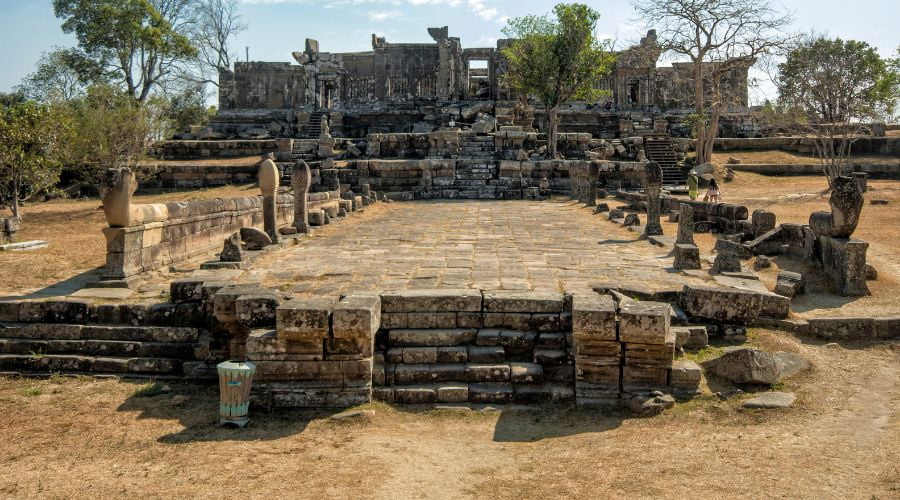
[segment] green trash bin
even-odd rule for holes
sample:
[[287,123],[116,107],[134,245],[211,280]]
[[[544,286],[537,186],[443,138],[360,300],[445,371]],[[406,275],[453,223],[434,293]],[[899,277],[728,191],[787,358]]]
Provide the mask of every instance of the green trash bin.
[[249,400],[253,377],[257,367],[250,361],[226,361],[217,365],[220,391],[220,423],[236,425],[243,428],[249,421],[248,415],[249,411]]

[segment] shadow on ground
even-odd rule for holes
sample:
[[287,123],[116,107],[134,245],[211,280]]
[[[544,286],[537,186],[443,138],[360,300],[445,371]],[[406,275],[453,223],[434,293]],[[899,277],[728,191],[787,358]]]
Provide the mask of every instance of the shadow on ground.
[[[129,397],[118,407],[116,411],[137,413],[136,419],[176,420],[184,428],[180,431],[160,436],[156,441],[167,444],[180,444],[196,442],[231,441],[261,441],[274,440],[304,432],[312,421],[327,418],[348,409],[295,410],[279,410],[268,412],[251,408],[250,424],[241,430],[220,425],[218,418],[218,387],[189,384],[155,384],[162,392],[154,390],[139,395],[138,390],[152,385],[144,383],[135,386],[135,394]],[[454,418],[497,418],[492,439],[496,442],[530,442],[587,433],[605,432],[618,428],[628,415],[624,409],[580,409],[571,404],[555,404],[529,406],[513,405],[506,406],[462,405],[462,409],[442,409],[429,405],[383,405],[384,411],[416,415],[426,418],[437,416],[450,416]]]
[[24,295],[10,296],[0,296],[0,300],[11,300],[36,299],[65,296],[69,295],[83,288],[87,285],[99,281],[101,278],[104,267],[98,267],[98,268],[84,272],[30,293]]

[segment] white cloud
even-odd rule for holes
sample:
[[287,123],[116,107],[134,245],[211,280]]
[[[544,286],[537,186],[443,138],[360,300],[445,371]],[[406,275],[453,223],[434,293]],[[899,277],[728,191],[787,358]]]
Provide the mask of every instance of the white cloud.
[[[240,0],[241,4],[256,5],[285,4],[291,3],[300,4],[315,4],[327,8],[332,8],[348,6],[355,6],[369,4],[389,5],[398,7],[406,5],[415,7],[424,6],[431,6],[454,7],[464,6],[479,18],[485,21],[493,21],[503,25],[509,18],[496,7],[490,5],[497,0]],[[389,12],[400,12],[398,11],[374,11],[367,14],[372,21],[384,21],[390,17],[378,18],[377,15]],[[370,17],[375,14],[376,18]]]
[[365,14],[370,21],[377,22],[382,22],[389,19],[393,19],[396,20],[401,18],[402,14],[399,10],[389,10],[385,11],[371,11]]

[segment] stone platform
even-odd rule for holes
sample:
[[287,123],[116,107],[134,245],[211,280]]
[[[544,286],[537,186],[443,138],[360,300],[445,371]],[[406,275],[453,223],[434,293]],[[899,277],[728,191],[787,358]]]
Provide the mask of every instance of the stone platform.
[[273,252],[265,259],[258,260],[241,276],[240,281],[254,282],[295,295],[335,296],[366,291],[433,288],[463,288],[572,292],[591,289],[591,284],[599,281],[638,283],[650,289],[680,287],[685,284],[703,284],[705,278],[674,272],[669,252],[638,238],[636,234],[611,224],[582,205],[567,199],[542,201],[437,201],[384,204],[368,207],[364,213],[322,228],[312,237],[291,248]]

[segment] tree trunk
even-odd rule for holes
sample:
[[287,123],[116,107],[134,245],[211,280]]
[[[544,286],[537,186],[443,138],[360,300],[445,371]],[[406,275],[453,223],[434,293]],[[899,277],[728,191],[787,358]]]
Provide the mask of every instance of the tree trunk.
[[13,218],[20,218],[19,207],[20,185],[18,180],[13,180],[12,185],[12,189],[10,206]]
[[693,61],[694,96],[695,104],[695,112],[697,121],[695,126],[696,138],[696,161],[698,165],[709,162],[711,158],[707,148],[707,130],[705,106],[705,97],[702,68],[702,59],[699,58]]
[[548,151],[550,159],[555,159],[557,151],[557,138],[558,124],[557,120],[558,116],[558,106],[553,106],[548,111]]

